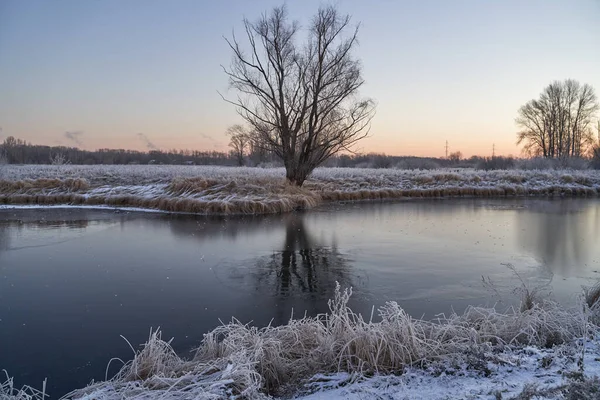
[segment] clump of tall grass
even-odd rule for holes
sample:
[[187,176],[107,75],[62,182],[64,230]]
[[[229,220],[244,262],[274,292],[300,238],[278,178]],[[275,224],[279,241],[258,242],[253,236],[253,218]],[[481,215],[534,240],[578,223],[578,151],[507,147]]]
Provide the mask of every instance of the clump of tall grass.
[[203,341],[190,360],[180,358],[171,347],[171,341],[162,341],[159,330],[152,332],[147,342],[114,378],[71,393],[66,398],[154,398],[213,398],[217,392],[247,398],[262,398],[267,395],[276,394],[318,373],[344,372],[361,375],[375,373],[400,373],[408,366],[424,366],[435,361],[467,362],[468,354],[487,354],[491,351],[526,345],[545,347],[571,342],[590,333],[591,325],[585,323],[585,314],[581,307],[571,310],[562,309],[552,301],[533,302],[526,307],[512,308],[502,313],[493,308],[469,307],[463,314],[441,315],[432,321],[411,318],[396,302],[388,302],[378,310],[380,321],[374,322],[372,316],[367,320],[347,307],[352,289],[341,290],[338,284],[333,299],[329,301],[329,312],[315,317],[292,319],[285,325],[259,328],[243,324],[235,319],[204,335]]
[[584,305],[589,313],[589,318],[592,323],[596,325],[600,325],[600,281],[594,285],[590,287],[584,287],[584,293],[583,297],[584,301]]
[[44,380],[41,391],[36,389],[29,386],[24,386],[19,389],[14,386],[14,380],[9,376],[7,371],[3,370],[5,377],[4,383],[0,379],[0,400],[44,400],[47,396],[45,392],[45,387],[46,383]]

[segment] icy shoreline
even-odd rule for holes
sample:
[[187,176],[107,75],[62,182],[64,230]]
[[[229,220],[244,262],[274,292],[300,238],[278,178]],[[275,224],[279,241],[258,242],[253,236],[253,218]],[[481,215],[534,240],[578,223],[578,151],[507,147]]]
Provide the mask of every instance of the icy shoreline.
[[[292,319],[285,325],[259,328],[241,324],[235,319],[206,334],[192,358],[180,358],[171,347],[171,341],[162,340],[160,331],[151,331],[148,341],[138,351],[132,347],[134,355],[112,379],[94,383],[65,395],[62,399],[276,399],[293,398],[306,400],[383,398],[396,399],[580,399],[600,397],[600,339],[598,326],[600,303],[600,286],[587,290],[578,307],[566,310],[553,301],[540,298],[524,287],[521,307],[500,312],[493,308],[470,307],[461,315],[439,316],[434,322],[411,318],[396,302],[389,302],[379,309],[380,322],[367,321],[347,307],[352,291],[336,289],[335,297],[329,303],[330,312],[313,318]],[[0,400],[43,399],[42,393],[26,387],[19,393],[9,382],[0,387]]]
[[600,173],[596,171],[543,170],[539,171],[506,170],[488,171],[446,169],[431,171],[410,170],[318,168],[302,188],[298,188],[285,183],[283,169],[269,169],[199,166],[72,166],[17,166],[9,165],[0,170],[0,205],[50,205],[101,206],[137,210],[155,210],[201,214],[257,214],[289,212],[298,209],[308,209],[327,202],[382,200],[410,198],[554,196],[597,196],[600,192]]
[[[369,377],[349,373],[319,374],[312,377],[292,394],[274,399],[291,398],[301,400],[315,400],[336,399],[358,400],[376,398],[399,400],[510,399],[524,399],[526,394],[536,399],[596,399],[600,397],[600,347],[597,340],[586,342],[588,347],[584,357],[584,373],[580,373],[577,355],[579,345],[569,345],[546,349],[528,346],[493,355],[495,361],[487,361],[483,369],[476,369],[465,363],[461,365],[441,362],[427,369],[408,368],[401,374],[376,375]],[[107,382],[98,384],[98,390],[79,390],[80,396],[72,394],[62,399],[103,399],[110,400],[119,398],[166,399],[182,399],[191,398],[184,394],[140,393],[139,383],[132,382],[132,396],[121,396],[122,388]],[[228,386],[232,381],[231,370],[225,371],[204,396],[195,394],[197,399],[234,399],[245,398],[232,394]],[[12,389],[12,394],[6,381],[4,394],[0,388],[0,400],[35,400],[43,398],[42,392],[31,388]],[[247,398],[269,398],[261,395]]]

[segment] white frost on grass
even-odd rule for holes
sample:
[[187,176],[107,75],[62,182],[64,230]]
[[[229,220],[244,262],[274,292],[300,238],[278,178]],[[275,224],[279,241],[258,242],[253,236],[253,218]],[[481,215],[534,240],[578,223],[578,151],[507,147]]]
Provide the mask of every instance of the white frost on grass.
[[159,331],[151,332],[149,339],[112,379],[70,392],[64,399],[241,399],[263,399],[294,394],[300,398],[369,398],[378,396],[391,399],[470,398],[495,398],[497,392],[512,395],[528,388],[534,382],[543,393],[555,394],[554,390],[572,381],[583,365],[585,375],[594,376],[600,371],[596,360],[600,355],[598,344],[598,327],[590,322],[594,308],[579,307],[567,310],[550,301],[542,300],[502,313],[492,308],[469,307],[462,315],[441,316],[435,321],[412,319],[393,301],[379,309],[381,322],[366,321],[346,307],[352,291],[341,291],[338,286],[334,299],[329,302],[330,312],[313,318],[292,319],[286,325],[258,328],[242,324],[235,320],[207,333],[192,359],[182,359],[172,350],[171,341],[162,341]]
[[[495,185],[500,184],[525,184],[536,185],[561,182],[566,184],[581,185],[589,187],[600,186],[600,172],[593,170],[574,171],[570,170],[499,170],[489,171],[465,169],[411,170],[353,168],[317,168],[306,183],[335,184],[337,188],[357,190],[363,188],[410,188],[416,186],[437,186],[447,184],[465,185],[470,184]],[[43,165],[6,165],[3,179],[13,181],[29,179],[53,179],[82,178],[88,180],[93,187],[105,185],[114,186],[129,186],[168,183],[177,178],[193,178],[198,177],[223,182],[249,182],[265,179],[284,180],[285,170],[281,168],[273,168],[267,169],[242,167],[199,166],[145,165],[65,165],[61,166]]]
[[44,400],[47,396],[45,390],[46,382],[44,381],[42,385],[42,391],[29,386],[24,386],[19,389],[14,386],[14,380],[8,374],[7,370],[2,370],[0,373],[5,375],[5,380],[0,378],[0,400]]
[[3,170],[4,178],[0,182],[0,203],[11,204],[77,204],[123,206],[157,209],[174,212],[211,213],[259,213],[284,212],[299,208],[310,208],[322,202],[423,197],[561,195],[597,196],[600,188],[600,173],[596,171],[549,170],[545,171],[502,170],[490,171],[442,169],[433,171],[377,169],[320,168],[315,171],[301,189],[285,183],[285,172],[282,168],[268,169],[242,167],[129,165],[61,166],[32,165],[18,166],[10,165]]
[[[564,398],[561,390],[579,375],[579,371],[577,346],[564,345],[548,349],[542,349],[535,347],[508,349],[500,353],[487,355],[488,360],[478,369],[465,363],[456,366],[446,361],[434,364],[425,369],[409,368],[401,375],[378,375],[368,378],[345,373],[326,375],[316,375],[302,388],[305,394],[297,395],[295,399],[310,400],[341,399],[356,400],[374,398],[396,400],[428,400],[481,399],[512,399],[528,389],[537,391],[536,399],[560,399]],[[589,378],[598,377],[600,373],[600,364],[598,360],[600,349],[597,340],[587,342],[587,351],[584,358],[584,377]]]

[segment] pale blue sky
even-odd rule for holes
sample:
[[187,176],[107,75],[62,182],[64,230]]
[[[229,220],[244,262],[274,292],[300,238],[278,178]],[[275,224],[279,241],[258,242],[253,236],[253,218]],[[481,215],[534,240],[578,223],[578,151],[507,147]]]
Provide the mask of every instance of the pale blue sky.
[[[219,64],[229,64],[230,54],[222,36],[240,28],[243,15],[252,20],[282,1],[117,0],[0,0],[0,124],[3,136],[13,135],[40,144],[72,144],[64,136],[65,131],[84,131],[80,138],[85,148],[115,147],[144,149],[144,144],[135,133],[142,132],[159,148],[227,149],[224,132],[228,125],[241,122],[232,106],[222,101],[217,91],[227,94],[227,80]],[[359,145],[363,151],[441,156],[446,138],[452,151],[460,150],[466,155],[491,153],[492,142],[500,154],[516,154],[514,117],[519,106],[535,96],[552,80],[570,78],[591,84],[600,92],[600,0],[410,1],[361,1],[339,0],[334,2],[342,12],[351,13],[354,22],[361,22],[360,45],[356,53],[363,61],[366,83],[360,94],[376,99],[378,106],[371,137]],[[305,23],[323,1],[286,1],[291,16]]]

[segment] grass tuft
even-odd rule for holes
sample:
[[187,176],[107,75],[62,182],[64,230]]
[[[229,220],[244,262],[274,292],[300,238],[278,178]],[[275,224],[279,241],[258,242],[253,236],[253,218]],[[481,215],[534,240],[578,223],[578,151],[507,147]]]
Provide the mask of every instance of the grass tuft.
[[66,398],[154,398],[209,398],[219,391],[249,399],[284,393],[289,388],[318,373],[344,372],[357,375],[396,374],[411,366],[425,366],[429,363],[439,361],[464,362],[486,371],[485,354],[512,346],[534,346],[547,347],[570,342],[587,334],[583,309],[565,310],[552,301],[533,302],[531,306],[499,312],[494,308],[470,307],[462,314],[443,315],[432,321],[411,318],[396,302],[388,302],[379,309],[380,322],[366,321],[348,307],[352,289],[342,290],[338,285],[333,299],[329,300],[329,312],[318,316],[291,320],[285,325],[260,328],[242,324],[235,319],[204,335],[203,341],[190,360],[181,359],[172,349],[170,341],[163,341],[159,331],[152,331],[147,342],[121,370],[114,378],[71,393]]
[[14,385],[14,380],[9,376],[7,371],[3,370],[4,375],[6,380],[4,382],[0,381],[0,400],[43,400],[48,397],[45,393],[46,381],[43,382],[41,391],[33,388],[29,386],[24,386],[18,390]]
[[590,310],[597,310],[600,306],[600,281],[591,287],[584,288],[584,294],[585,302],[587,306]]

